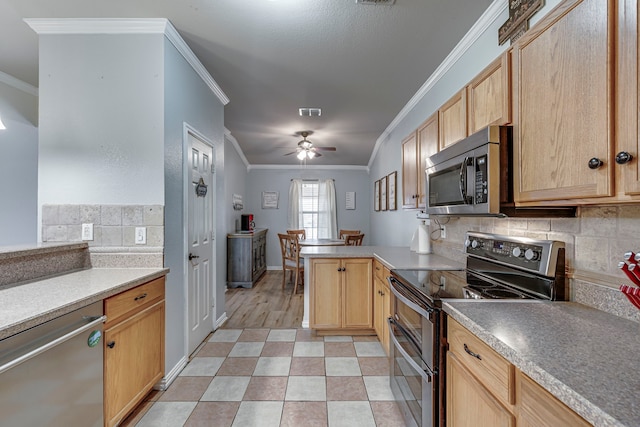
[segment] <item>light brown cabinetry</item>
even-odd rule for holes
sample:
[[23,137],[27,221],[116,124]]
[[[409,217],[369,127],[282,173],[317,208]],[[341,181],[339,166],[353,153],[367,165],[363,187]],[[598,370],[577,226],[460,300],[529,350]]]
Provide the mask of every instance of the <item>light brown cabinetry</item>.
[[403,197],[403,208],[423,208],[426,206],[425,181],[426,159],[430,156],[438,151],[438,115],[434,114],[421,124],[419,128],[405,139],[402,144],[402,161]]
[[379,339],[388,356],[390,343],[389,328],[387,322],[388,317],[392,314],[392,295],[386,278],[390,275],[389,269],[375,259],[373,263],[374,273],[373,277],[374,283],[374,293],[373,297],[374,303],[374,329]]
[[518,370],[509,362],[453,319],[448,318],[448,334],[449,350],[447,354],[446,379],[447,395],[447,426],[500,426],[539,427],[567,426],[586,427],[589,423],[527,376]]
[[117,425],[137,406],[164,374],[164,328],[165,316],[164,277],[162,277],[106,299],[104,303],[104,310],[106,317],[104,346],[104,412],[105,426]]
[[373,301],[372,260],[368,258],[316,258],[311,260],[310,283],[310,327],[319,330],[326,330],[373,331]]
[[466,91],[464,88],[458,92],[448,101],[440,107],[438,111],[439,121],[439,149],[441,150],[461,140],[467,136],[467,106]]
[[468,134],[470,135],[492,124],[503,125],[511,122],[510,68],[509,63],[510,55],[506,52],[495,60],[467,85],[467,108]]
[[[513,101],[515,181],[514,194],[516,202],[523,202],[600,197],[613,195],[613,136],[614,90],[615,1],[587,0],[568,0],[563,2],[513,45],[512,55],[513,75]],[[590,170],[589,165],[591,159],[598,159],[603,162],[602,166]]]

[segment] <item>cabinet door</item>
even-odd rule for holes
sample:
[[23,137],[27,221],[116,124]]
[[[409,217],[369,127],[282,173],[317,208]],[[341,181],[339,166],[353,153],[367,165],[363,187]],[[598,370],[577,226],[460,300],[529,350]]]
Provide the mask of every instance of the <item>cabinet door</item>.
[[165,305],[163,300],[105,331],[104,383],[105,395],[105,425],[112,426],[120,422],[144,397],[163,376],[164,368],[164,333]]
[[515,417],[494,398],[488,390],[480,383],[473,376],[457,359],[452,353],[447,352],[446,401],[447,426],[452,427],[515,427]]
[[340,328],[342,325],[342,276],[343,272],[338,270],[342,268],[341,260],[337,259],[314,259],[311,261],[310,312],[310,324],[311,328]]
[[402,142],[402,172],[403,208],[416,208],[418,202],[417,175],[418,171],[417,156],[417,144],[416,133],[414,132]]
[[496,124],[501,125],[509,123],[511,118],[510,91],[510,80],[509,55],[505,52],[493,62],[475,78],[471,81],[467,88],[468,116],[469,134],[472,134],[491,124]]
[[633,161],[616,166],[616,189],[618,194],[635,195],[640,195],[640,93],[638,60],[640,61],[640,48],[638,26],[638,0],[620,0],[618,36],[618,59],[619,63],[617,76],[618,88],[617,92],[616,153],[627,152],[634,156]]
[[459,141],[467,136],[467,123],[466,90],[463,89],[457,93],[439,109],[438,113],[439,117],[439,148],[440,150]]
[[[514,153],[515,169],[514,195],[516,202],[536,201],[609,196],[613,192],[612,143],[613,84],[613,22],[615,8],[612,1],[592,0],[567,0],[548,15],[514,45],[512,53],[513,75]],[[605,164],[597,169],[590,169],[588,165],[591,158],[598,158]]]
[[383,332],[385,325],[384,301],[383,292],[383,284],[382,280],[377,277],[374,277],[374,297],[373,295],[374,303],[374,329],[381,343],[383,342]]
[[518,427],[548,427],[559,426],[586,427],[591,425],[568,407],[520,371],[518,377],[520,410],[518,420]]
[[343,293],[344,297],[343,314],[343,327],[350,328],[373,328],[373,294],[372,271],[372,259],[343,259]]
[[436,113],[429,118],[419,127],[417,132],[418,144],[418,160],[417,181],[418,207],[423,208],[426,206],[426,179],[425,172],[427,165],[426,159],[430,156],[438,151],[438,114]]

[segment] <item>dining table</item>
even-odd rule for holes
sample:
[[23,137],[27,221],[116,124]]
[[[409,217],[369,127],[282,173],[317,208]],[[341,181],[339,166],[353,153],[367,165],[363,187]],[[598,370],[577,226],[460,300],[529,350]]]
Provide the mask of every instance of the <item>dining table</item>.
[[302,239],[298,240],[299,245],[303,247],[316,246],[345,246],[345,240],[341,239],[319,238],[310,238],[308,239]]

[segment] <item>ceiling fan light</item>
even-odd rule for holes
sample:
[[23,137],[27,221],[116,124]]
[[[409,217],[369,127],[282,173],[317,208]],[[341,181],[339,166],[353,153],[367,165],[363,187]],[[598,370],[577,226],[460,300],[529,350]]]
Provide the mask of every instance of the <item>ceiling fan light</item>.
[[309,150],[307,152],[307,157],[310,159],[314,158],[316,154],[315,151]]
[[312,144],[310,141],[304,140],[300,142],[300,146],[304,149],[307,150],[311,148]]
[[300,160],[304,160],[307,154],[307,151],[303,150],[302,150],[297,153],[297,158]]

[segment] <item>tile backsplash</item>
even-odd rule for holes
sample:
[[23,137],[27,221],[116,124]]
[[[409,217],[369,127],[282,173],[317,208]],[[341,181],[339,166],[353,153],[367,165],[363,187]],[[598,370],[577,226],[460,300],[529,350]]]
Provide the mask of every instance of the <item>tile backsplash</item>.
[[[433,242],[434,252],[462,262],[465,256],[463,246],[465,232],[469,230],[542,239],[559,240],[565,242],[567,271],[572,289],[572,300],[636,321],[640,321],[640,311],[631,305],[617,288],[623,283],[629,284],[627,278],[616,266],[627,250],[640,251],[640,206],[622,206],[580,207],[576,218],[533,219],[509,218],[433,218],[431,227],[432,231],[438,229],[437,220],[446,225],[447,233],[446,239],[438,239]],[[432,236],[437,238],[438,232],[434,231]]]
[[[94,267],[162,267],[164,246],[164,207],[159,205],[58,205],[49,204],[42,207],[42,242],[78,242],[82,240],[82,224],[93,224],[93,240],[88,241],[92,265]],[[135,227],[146,227],[146,244],[135,244]]]

